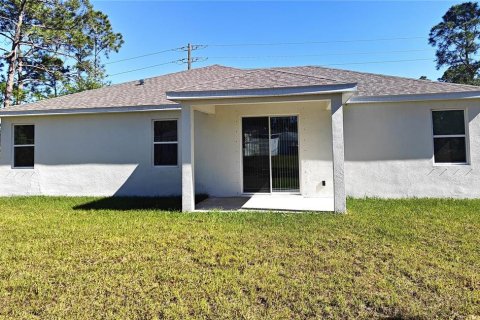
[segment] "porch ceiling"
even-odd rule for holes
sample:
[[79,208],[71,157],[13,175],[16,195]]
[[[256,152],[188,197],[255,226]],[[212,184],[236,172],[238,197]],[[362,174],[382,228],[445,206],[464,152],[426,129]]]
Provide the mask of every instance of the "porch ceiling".
[[[252,106],[256,107],[265,106],[286,107],[294,105],[310,108],[319,108],[327,110],[331,109],[331,96],[326,96],[322,97],[316,96],[315,99],[301,99],[293,97],[275,98],[268,98],[258,99],[260,98],[230,99],[221,101],[221,103],[217,100],[215,101],[211,100],[204,103],[198,103],[192,104],[193,110],[208,114],[214,114],[219,110],[224,110],[235,107],[247,108]],[[267,109],[264,113],[270,113]]]

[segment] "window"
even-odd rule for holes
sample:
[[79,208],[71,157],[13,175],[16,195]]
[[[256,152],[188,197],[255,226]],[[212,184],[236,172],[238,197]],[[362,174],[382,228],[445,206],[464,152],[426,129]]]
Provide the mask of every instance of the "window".
[[435,163],[467,164],[466,140],[465,123],[465,116],[463,110],[446,110],[444,111],[432,111],[434,143],[434,159]]
[[154,121],[154,166],[176,166],[178,163],[178,141],[177,124],[177,120],[164,120],[160,121]]
[[35,129],[34,125],[14,125],[14,133],[13,168],[34,168],[35,140]]

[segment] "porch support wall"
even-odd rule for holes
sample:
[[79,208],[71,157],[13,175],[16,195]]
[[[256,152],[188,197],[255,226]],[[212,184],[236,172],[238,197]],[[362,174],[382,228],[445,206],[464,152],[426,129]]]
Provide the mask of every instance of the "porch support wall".
[[182,105],[181,112],[181,153],[182,175],[182,211],[187,212],[195,210],[195,197],[194,164],[194,108],[188,105]]
[[336,96],[331,98],[332,128],[333,172],[334,194],[334,208],[335,212],[342,213],[346,213],[346,193],[344,175],[344,129],[342,96]]

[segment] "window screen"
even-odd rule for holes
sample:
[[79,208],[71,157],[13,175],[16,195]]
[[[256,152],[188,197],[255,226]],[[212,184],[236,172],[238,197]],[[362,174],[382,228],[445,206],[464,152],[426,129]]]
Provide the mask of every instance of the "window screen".
[[35,130],[34,125],[14,125],[14,149],[13,166],[16,168],[34,168],[35,148]]
[[455,163],[462,164],[467,163],[466,141],[465,128],[465,119],[463,110],[447,110],[443,111],[432,111],[434,142],[434,157],[435,163]]
[[163,120],[161,121],[155,121],[154,124],[154,166],[176,166],[178,163],[178,139],[177,120]]

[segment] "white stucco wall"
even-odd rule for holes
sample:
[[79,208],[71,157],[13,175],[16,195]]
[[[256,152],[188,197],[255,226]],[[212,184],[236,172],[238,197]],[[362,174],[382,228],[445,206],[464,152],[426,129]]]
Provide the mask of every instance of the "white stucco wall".
[[[480,172],[478,168],[480,161],[480,100],[475,100],[453,101],[418,102],[363,105],[348,105],[345,109],[344,119],[345,123],[345,174],[347,195],[355,197],[373,196],[390,198],[409,197],[445,197],[468,198],[480,197]],[[435,165],[433,161],[433,143],[431,109],[465,109],[468,124],[467,131],[467,145],[469,146],[468,165]]]
[[[46,116],[3,118],[0,157],[0,195],[95,195],[99,196],[122,195],[151,196],[181,194],[181,167],[154,167],[152,163],[152,121],[156,119],[180,119],[180,111],[158,111],[106,114]],[[357,197],[371,196],[380,197],[446,197],[469,198],[480,197],[480,100],[475,100],[348,105],[344,107],[345,153],[345,178],[347,195]],[[242,193],[241,140],[241,116],[282,115],[299,115],[301,189],[302,195],[314,197],[333,197],[331,110],[327,110],[325,102],[275,103],[216,106],[214,115],[194,111],[194,167],[196,192],[219,196],[234,196]],[[434,165],[433,160],[433,146],[431,109],[466,109],[467,123],[468,165]],[[36,163],[34,169],[12,169],[12,123],[36,125]],[[327,186],[320,185],[324,179]]]
[[[0,195],[95,195],[100,196],[123,195],[148,196],[181,194],[181,167],[153,167],[152,124],[153,119],[178,119],[181,113],[172,111],[80,115],[69,115],[2,118],[2,128],[0,162]],[[12,169],[12,127],[14,123],[35,125],[35,169]]]
[[[300,192],[307,197],[333,197],[333,192],[331,112],[327,108],[327,102],[318,101],[316,102],[299,102],[277,103],[230,105],[215,106],[215,114],[195,113],[195,176],[197,193],[206,193],[216,196],[233,196],[242,194],[242,177],[241,120],[243,116],[294,115],[298,115],[299,131],[300,183]],[[322,181],[326,181],[326,186],[322,186]]]

